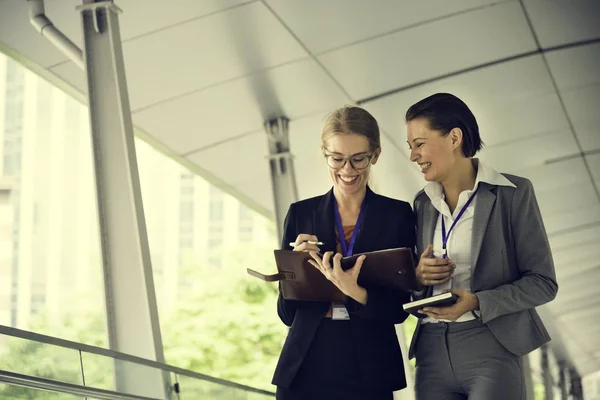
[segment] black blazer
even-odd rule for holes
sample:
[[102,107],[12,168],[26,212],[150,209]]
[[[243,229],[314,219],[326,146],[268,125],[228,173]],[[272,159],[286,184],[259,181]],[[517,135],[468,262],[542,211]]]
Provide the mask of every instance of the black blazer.
[[[393,391],[406,387],[406,383],[402,356],[394,325],[402,322],[408,317],[401,306],[410,300],[410,293],[365,285],[368,295],[367,305],[362,305],[350,298],[345,304],[350,314],[350,332],[353,336],[359,361],[358,366],[365,387]],[[354,254],[399,247],[415,248],[415,218],[411,207],[408,203],[378,195],[367,188],[364,218],[355,243]],[[279,315],[284,324],[291,327],[283,347],[274,375],[272,384],[286,388],[290,386],[303,361],[319,325],[328,309],[329,302],[302,302],[283,299],[280,292],[277,306]],[[300,233],[315,234],[322,243],[321,252],[335,251],[336,244],[332,189],[327,194],[295,203],[291,205],[285,220],[282,249],[290,249],[289,243],[294,242]],[[323,354],[323,359],[327,358],[328,354]]]

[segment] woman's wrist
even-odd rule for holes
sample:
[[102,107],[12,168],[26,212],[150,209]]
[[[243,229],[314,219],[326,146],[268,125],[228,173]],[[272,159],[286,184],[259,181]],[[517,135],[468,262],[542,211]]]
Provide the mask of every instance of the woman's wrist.
[[358,285],[355,288],[350,291],[347,295],[359,303],[363,305],[366,305],[368,299],[368,295],[367,290],[362,287]]

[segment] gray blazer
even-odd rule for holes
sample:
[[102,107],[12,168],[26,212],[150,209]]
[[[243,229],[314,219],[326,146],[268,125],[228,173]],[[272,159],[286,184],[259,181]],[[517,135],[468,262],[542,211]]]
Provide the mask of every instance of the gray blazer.
[[[472,269],[471,291],[477,295],[480,305],[480,317],[500,343],[510,352],[519,356],[525,355],[549,341],[550,337],[535,308],[554,299],[558,290],[553,261],[544,225],[531,182],[523,177],[502,174],[517,187],[491,185],[480,182],[474,214],[472,245]],[[438,214],[425,192],[421,190],[415,198],[414,209],[417,216],[417,250],[420,255],[428,244],[432,243]],[[409,357],[413,359],[422,321],[419,321],[409,349]],[[432,287],[427,287],[417,298],[431,296]]]

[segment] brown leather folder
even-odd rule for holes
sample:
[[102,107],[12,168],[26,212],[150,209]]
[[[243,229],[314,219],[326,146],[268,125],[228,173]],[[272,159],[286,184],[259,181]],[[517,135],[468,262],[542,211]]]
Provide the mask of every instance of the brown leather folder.
[[[347,297],[317,269],[307,261],[313,258],[306,252],[296,252],[288,250],[274,250],[278,273],[271,275],[266,275],[251,269],[247,269],[248,274],[265,281],[280,281],[282,296],[288,300],[341,302],[345,301]],[[346,270],[352,268],[357,258],[363,254],[367,256],[364,262],[358,281],[361,286],[372,284],[399,290],[407,291],[416,289],[416,283],[415,268],[412,249],[407,248],[397,248],[358,254],[342,259],[342,268]]]

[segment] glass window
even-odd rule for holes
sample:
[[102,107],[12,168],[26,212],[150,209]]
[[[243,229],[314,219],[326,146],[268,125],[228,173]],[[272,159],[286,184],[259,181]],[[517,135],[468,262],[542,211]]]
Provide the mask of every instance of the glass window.
[[[6,68],[5,84],[0,85],[0,107],[6,111],[0,114],[0,144],[2,143],[0,177],[0,287],[0,324],[98,346],[108,346],[98,231],[98,217],[96,212],[91,152],[91,143],[85,108],[76,101],[12,60],[0,54],[0,69]],[[21,365],[21,373],[56,377],[52,363],[46,362],[56,358],[47,347],[24,345],[16,340],[0,338],[3,342],[0,348],[3,365]],[[14,398],[16,392],[25,394],[26,390],[8,386],[0,386],[0,398]],[[35,90],[23,90],[26,86]]]
[[[5,111],[7,121],[0,121],[1,158],[0,185],[0,286],[7,294],[0,297],[0,324],[7,325],[99,346],[108,346],[103,289],[101,257],[88,116],[85,107],[11,60],[0,54],[0,62],[8,65],[6,92],[0,94],[0,105]],[[271,379],[287,330],[276,314],[277,286],[257,280],[245,274],[248,266],[265,272],[274,271],[273,248],[277,246],[274,223],[244,206],[238,201],[145,143],[136,139],[137,155],[163,340],[167,363],[272,391]],[[8,346],[2,356],[17,362],[22,350]],[[24,92],[25,84],[37,90]]]

